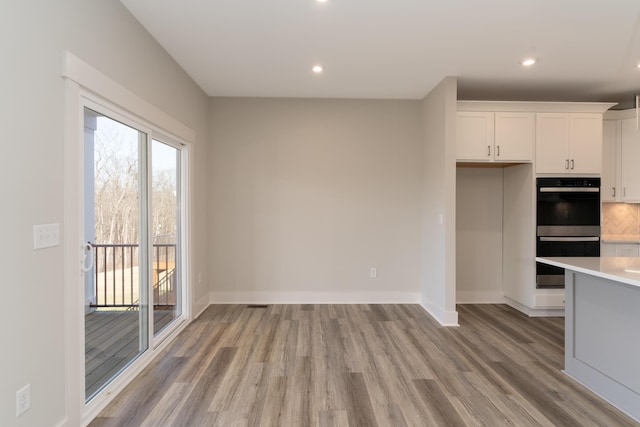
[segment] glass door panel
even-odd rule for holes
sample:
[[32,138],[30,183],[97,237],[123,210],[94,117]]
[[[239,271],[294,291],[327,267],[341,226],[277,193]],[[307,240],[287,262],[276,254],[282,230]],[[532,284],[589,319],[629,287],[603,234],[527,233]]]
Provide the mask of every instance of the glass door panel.
[[148,348],[148,258],[146,184],[146,158],[147,136],[144,132],[85,107],[84,114],[84,134],[85,158],[84,163],[85,237],[93,265],[85,274],[85,400],[88,401],[110,382],[134,360]]
[[181,295],[180,252],[180,202],[181,194],[180,178],[181,174],[180,165],[180,150],[174,147],[153,139],[151,150],[151,181],[152,241],[152,292],[154,337],[181,315]]

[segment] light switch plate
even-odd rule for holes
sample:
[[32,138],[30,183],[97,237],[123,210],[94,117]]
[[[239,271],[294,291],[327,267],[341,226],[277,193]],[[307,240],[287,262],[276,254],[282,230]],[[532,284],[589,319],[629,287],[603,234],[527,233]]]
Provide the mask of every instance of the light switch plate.
[[26,386],[16,392],[16,417],[18,417],[28,410],[30,409],[30,384],[27,384]]
[[58,246],[60,245],[60,227],[58,223],[52,224],[37,225],[33,227],[34,245],[34,249],[41,249]]

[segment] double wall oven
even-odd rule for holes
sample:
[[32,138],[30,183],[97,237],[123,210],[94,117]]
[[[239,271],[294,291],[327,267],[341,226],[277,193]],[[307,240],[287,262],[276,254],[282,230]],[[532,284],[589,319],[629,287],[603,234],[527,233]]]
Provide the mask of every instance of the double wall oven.
[[[537,178],[537,228],[536,255],[542,257],[595,257],[600,256],[600,178]],[[536,268],[536,288],[564,288],[564,269],[537,263]]]

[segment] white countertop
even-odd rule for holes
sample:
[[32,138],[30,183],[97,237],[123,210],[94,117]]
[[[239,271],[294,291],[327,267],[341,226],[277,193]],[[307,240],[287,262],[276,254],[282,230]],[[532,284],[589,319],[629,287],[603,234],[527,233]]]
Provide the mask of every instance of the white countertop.
[[600,240],[604,243],[640,243],[640,235],[602,235]]
[[536,261],[562,268],[631,285],[640,288],[640,257],[536,257]]

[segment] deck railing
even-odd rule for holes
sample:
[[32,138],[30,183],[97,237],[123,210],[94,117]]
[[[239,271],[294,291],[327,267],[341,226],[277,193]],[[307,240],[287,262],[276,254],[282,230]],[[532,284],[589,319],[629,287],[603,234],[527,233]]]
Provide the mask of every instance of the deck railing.
[[[139,246],[135,244],[92,244],[94,252],[94,297],[89,306],[96,308],[139,309]],[[153,287],[153,301],[154,309],[173,309],[176,302],[176,244],[164,243],[155,243],[153,247],[152,275]]]

